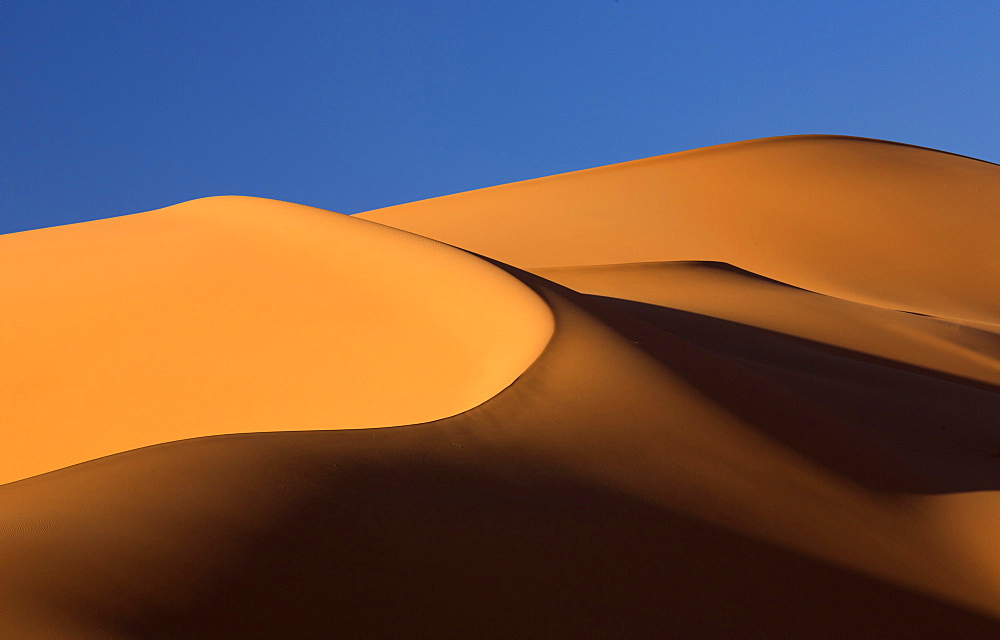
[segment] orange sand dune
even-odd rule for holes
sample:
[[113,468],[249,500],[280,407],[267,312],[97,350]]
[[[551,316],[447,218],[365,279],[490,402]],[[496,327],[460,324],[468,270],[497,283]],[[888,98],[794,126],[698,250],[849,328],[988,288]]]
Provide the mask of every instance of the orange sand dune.
[[0,238],[5,317],[4,434],[13,444],[0,452],[10,483],[0,487],[0,638],[611,637],[1000,638],[1000,334],[995,295],[1000,267],[993,259],[1000,175],[993,165],[924,149],[844,138],[801,137],[741,143],[414,203],[362,216],[383,224],[260,199],[207,199],[145,214]]
[[532,272],[582,292],[683,310],[821,342],[830,345],[994,384],[1000,385],[1000,327],[917,315],[849,301],[804,290],[720,263],[704,262],[670,262],[538,269]]
[[874,140],[829,136],[792,136],[727,144],[490,188],[363,213],[363,217],[445,242],[523,268],[689,260],[719,261],[813,291],[898,309],[1000,324],[1000,279],[996,278],[1000,241],[1000,166],[942,152]]
[[506,387],[538,356],[552,332],[551,312],[529,289],[501,270],[461,252],[394,229],[308,207],[256,198],[225,197],[203,199],[147,213],[0,237],[0,301],[10,312],[0,315],[3,361],[19,365],[0,368],[0,423],[5,426],[3,483],[129,449],[184,438],[231,432],[376,427],[432,420],[473,408]]

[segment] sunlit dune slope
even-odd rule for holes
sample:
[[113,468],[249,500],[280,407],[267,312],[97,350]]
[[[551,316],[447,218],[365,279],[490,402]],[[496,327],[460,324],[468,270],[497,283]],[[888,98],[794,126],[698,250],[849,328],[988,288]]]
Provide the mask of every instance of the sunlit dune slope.
[[303,206],[257,198],[225,197],[198,200],[152,212],[0,237],[0,422],[3,426],[0,483],[129,449],[176,439],[231,432],[376,427],[433,420],[475,407],[511,383],[542,350],[552,330],[551,315],[544,303],[509,274],[464,252],[377,224]]
[[803,288],[856,301],[934,315],[1000,323],[1000,280],[996,276],[1000,242],[1000,166],[938,151],[873,140],[831,136],[793,136],[727,144],[447,196],[364,213],[358,216],[394,226],[524,268],[689,260],[720,261]]

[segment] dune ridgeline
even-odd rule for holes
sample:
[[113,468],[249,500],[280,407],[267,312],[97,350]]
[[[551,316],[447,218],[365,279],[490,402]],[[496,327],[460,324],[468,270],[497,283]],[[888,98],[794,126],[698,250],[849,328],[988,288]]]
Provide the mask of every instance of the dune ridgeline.
[[881,141],[829,136],[798,136],[741,142],[494,187],[347,216],[279,201],[240,197],[209,197],[151,212],[0,236],[0,425],[0,638],[63,638],[602,637],[998,638],[1000,623],[1000,166],[942,152]]

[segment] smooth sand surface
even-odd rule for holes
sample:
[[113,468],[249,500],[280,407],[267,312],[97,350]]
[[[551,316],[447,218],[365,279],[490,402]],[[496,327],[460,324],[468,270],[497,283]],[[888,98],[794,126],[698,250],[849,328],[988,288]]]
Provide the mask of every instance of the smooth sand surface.
[[[1000,638],[1000,375],[995,291],[1000,265],[982,252],[998,219],[998,167],[924,149],[843,138],[799,137],[728,145],[406,205],[365,216],[428,236],[424,240],[367,222],[259,199],[209,200],[95,224],[118,229],[129,220],[198,221],[185,239],[244,259],[225,281],[287,311],[267,327],[295,325],[311,309],[313,289],[290,288],[308,260],[322,261],[323,293],[343,300],[365,274],[371,303],[344,304],[342,328],[363,323],[373,306],[397,304],[424,319],[403,335],[388,319],[340,363],[365,370],[369,383],[352,386],[342,415],[330,396],[261,394],[284,424],[197,439],[150,417],[164,443],[129,451],[126,437],[114,436],[124,452],[0,486],[0,636],[57,638],[594,637]],[[39,264],[77,246],[76,272],[127,253],[115,236],[96,250],[87,237],[50,245],[45,234],[76,233],[80,226],[12,235]],[[40,301],[17,312],[21,326],[71,345],[72,314],[47,317]],[[173,401],[172,414],[214,415],[213,389],[203,379]],[[878,212],[820,224],[833,211],[828,199],[805,199],[806,183],[843,203],[879,200]],[[377,427],[383,417],[411,410],[408,385],[420,390],[420,410],[440,414],[386,428],[350,429],[343,414]],[[664,197],[700,190],[719,200],[699,225]],[[146,247],[125,261],[164,265],[152,223],[143,223],[124,242]],[[99,280],[163,295],[153,268],[133,276],[106,269]],[[41,398],[59,398],[60,385],[31,386],[29,350],[4,373]],[[326,230],[282,236],[267,221],[297,211]],[[208,299],[193,277],[173,288],[173,306]],[[283,376],[319,376],[299,349],[288,356]],[[60,449],[43,427],[16,435],[35,450]],[[750,194],[746,174],[718,170],[737,165],[772,179]],[[895,201],[874,186],[868,175],[895,176]],[[482,349],[468,352],[434,336],[442,328]],[[99,418],[83,412],[77,426],[94,435],[105,433]],[[201,346],[221,349],[229,314]],[[434,239],[527,268],[531,273],[435,243]],[[360,356],[382,345],[421,357]],[[267,253],[287,249],[279,258],[257,259],[234,236]],[[218,239],[202,224],[206,212],[222,216]],[[258,346],[260,325],[231,339]],[[62,273],[34,287],[39,296],[69,277]],[[200,433],[225,433],[232,422],[202,423]],[[892,219],[902,246],[877,235]],[[462,359],[501,358],[496,368],[483,367]],[[153,439],[140,415],[131,429]],[[876,261],[865,281],[860,255]],[[150,339],[143,358],[163,357]],[[261,359],[255,382],[273,375]],[[608,221],[596,213],[622,201]],[[330,373],[349,384],[350,370]],[[209,377],[231,375],[222,364]]]
[[913,314],[845,300],[800,289],[722,263],[706,262],[668,262],[541,269],[532,270],[537,274],[581,292],[692,312],[802,338],[874,356],[1000,385],[1000,329],[980,324]]
[[995,277],[1000,253],[1000,166],[938,151],[874,140],[832,136],[791,136],[727,144],[447,196],[359,214],[363,218],[395,226],[523,268],[695,260],[720,261],[809,290],[903,310],[1000,324],[1000,279]]
[[2,483],[133,448],[178,439],[232,432],[378,427],[434,420],[473,408],[509,385],[540,353],[553,331],[551,312],[539,298],[509,274],[465,253],[394,229],[318,209],[258,198],[223,197],[202,199],[151,212],[0,237],[0,349],[7,366],[0,368],[0,422],[4,427]]

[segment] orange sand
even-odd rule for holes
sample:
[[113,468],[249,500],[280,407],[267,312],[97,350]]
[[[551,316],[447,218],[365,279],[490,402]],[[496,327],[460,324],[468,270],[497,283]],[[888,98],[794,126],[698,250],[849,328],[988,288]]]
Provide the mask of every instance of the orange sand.
[[0,294],[9,313],[0,318],[4,360],[20,366],[0,368],[0,387],[8,394],[0,404],[0,424],[6,425],[1,483],[130,449],[185,438],[236,432],[379,427],[433,420],[474,408],[510,384],[537,357],[553,332],[551,312],[535,294],[503,271],[465,253],[387,227],[303,206],[256,198],[224,197],[198,200],[157,211],[0,237]]
[[429,200],[351,217],[260,199],[211,198],[140,215],[0,237],[5,358],[2,469],[11,483],[0,487],[0,637],[876,637],[883,638],[1000,637],[1000,271],[1000,167],[935,151],[868,140],[812,136],[744,142]]
[[363,213],[360,217],[417,233],[523,268],[712,259],[813,291],[903,310],[1000,323],[1000,280],[995,276],[1000,248],[1000,182],[996,165],[942,152],[873,140],[828,136],[792,136],[728,144],[490,188]]

